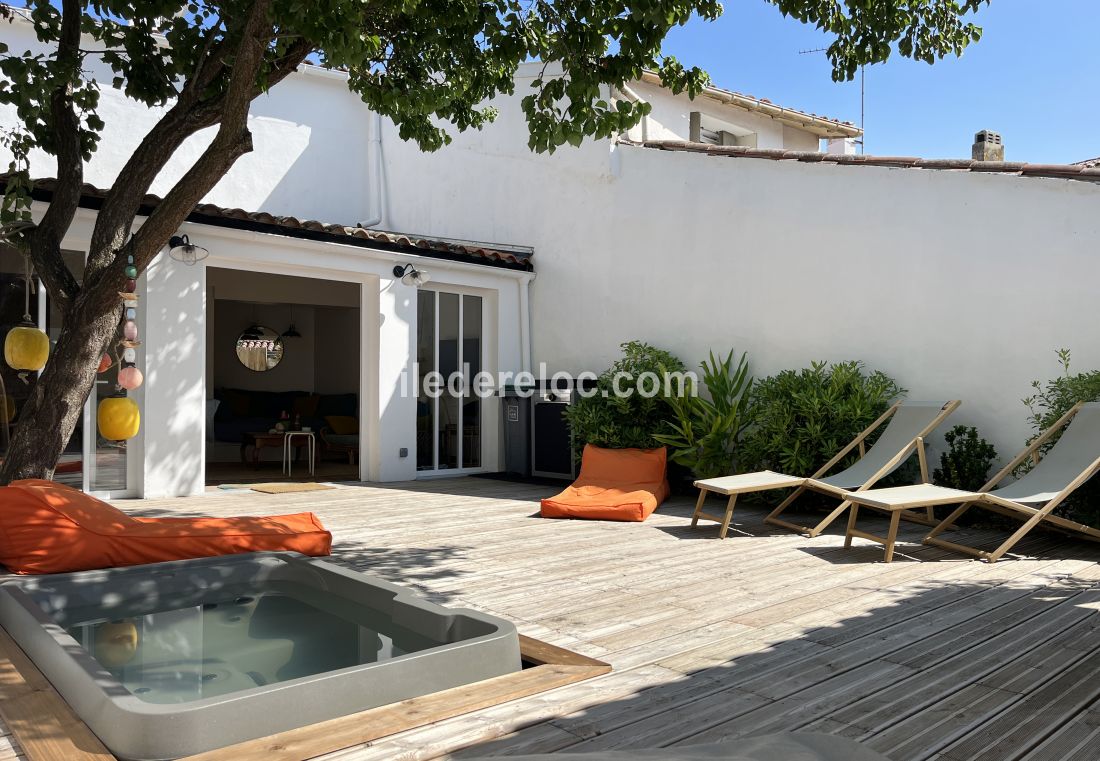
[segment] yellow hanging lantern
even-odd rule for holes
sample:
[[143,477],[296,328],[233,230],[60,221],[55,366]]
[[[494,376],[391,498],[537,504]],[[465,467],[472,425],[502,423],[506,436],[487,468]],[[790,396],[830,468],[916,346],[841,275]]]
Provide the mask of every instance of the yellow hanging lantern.
[[138,405],[131,399],[127,397],[108,397],[99,402],[97,414],[98,431],[106,440],[117,441],[127,440],[137,435],[140,425],[140,411]]
[[4,345],[4,357],[7,364],[14,369],[22,371],[37,371],[42,369],[45,365],[49,355],[50,345],[49,339],[46,333],[30,325],[20,325],[10,330],[6,337]]

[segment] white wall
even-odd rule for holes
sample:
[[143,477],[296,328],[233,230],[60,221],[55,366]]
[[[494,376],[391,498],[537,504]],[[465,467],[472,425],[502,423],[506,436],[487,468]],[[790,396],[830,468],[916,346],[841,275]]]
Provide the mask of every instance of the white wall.
[[[248,126],[253,133],[254,151],[238,160],[231,171],[204,200],[209,203],[353,225],[366,207],[369,179],[365,172],[347,170],[367,165],[367,123],[369,112],[359,99],[347,92],[345,76],[309,67],[306,72],[292,75],[253,103]],[[85,67],[103,84],[98,112],[105,122],[104,138],[85,169],[85,182],[107,188],[132,152],[165,109],[139,105],[108,85],[114,75],[90,55]],[[215,130],[207,129],[187,141],[151,190],[162,196],[192,164],[212,138]],[[43,50],[26,22],[0,24],[0,38],[15,53]],[[38,177],[53,177],[57,169],[54,159],[38,151],[32,157],[32,173]],[[0,106],[0,126],[17,122],[13,106]],[[0,149],[0,159],[6,167],[10,154]]]
[[204,314],[206,293],[203,268],[181,266],[161,253],[144,274],[145,287],[138,319],[143,331],[138,360],[145,364],[145,379],[138,402],[142,410],[142,427],[139,446],[142,452],[137,489],[141,495],[152,498],[197,494],[204,490],[205,434],[205,337]]
[[[652,109],[646,124],[646,139],[651,140],[690,140],[690,113],[695,111],[757,134],[757,148],[786,148],[802,150],[789,142],[796,142],[800,145],[811,144],[816,146],[808,150],[816,150],[817,138],[811,133],[787,127],[771,118],[742,109],[723,104],[711,98],[701,97],[692,100],[685,94],[675,96],[658,86],[643,82],[631,83],[631,90],[651,104]],[[637,141],[642,140],[642,126],[638,125],[630,130],[629,137]]]
[[[726,158],[595,143],[546,157],[486,155],[475,146],[489,139],[495,126],[427,157],[398,145],[386,134],[388,208],[394,225],[433,234],[521,241],[534,247],[537,276],[531,294],[534,362],[546,361],[551,370],[602,370],[615,358],[620,342],[639,338],[673,350],[693,366],[711,349],[748,351],[755,376],[808,365],[812,360],[860,359],[891,374],[916,398],[962,398],[956,422],[976,424],[1006,457],[1022,446],[1028,432],[1022,398],[1030,392],[1030,381],[1058,373],[1054,348],[1071,347],[1076,370],[1100,368],[1095,326],[1100,314],[1096,292],[1100,263],[1093,250],[1100,235],[1100,186],[1085,182],[1004,175]],[[425,175],[459,178],[450,183],[417,183]]]
[[[283,339],[283,357],[275,367],[263,372],[251,370],[240,362],[236,353],[236,342],[241,332],[254,322],[280,333],[288,327],[290,310],[288,305],[255,304],[217,299],[207,302],[207,317],[216,325],[207,348],[207,359],[212,375],[212,387],[206,390],[209,397],[217,387],[241,389],[256,391],[315,391],[315,311],[313,307],[299,305],[295,310],[294,317],[296,328],[303,337]],[[350,354],[357,362],[357,334],[355,338],[345,336],[343,351]],[[351,383],[357,387],[357,372],[351,376]]]
[[[317,307],[314,311],[313,333],[315,346],[313,354],[314,368],[314,392],[320,394],[358,393],[359,388],[359,352],[361,351],[359,310],[339,307]],[[352,351],[349,347],[357,347],[359,351]]]

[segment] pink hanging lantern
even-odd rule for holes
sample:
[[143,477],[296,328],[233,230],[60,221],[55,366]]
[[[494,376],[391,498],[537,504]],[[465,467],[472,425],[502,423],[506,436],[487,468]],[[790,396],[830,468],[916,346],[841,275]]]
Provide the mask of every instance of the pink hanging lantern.
[[130,366],[119,370],[117,383],[121,387],[128,390],[134,390],[141,386],[143,382],[143,375],[139,369],[134,366]]
[[123,332],[124,338],[128,341],[136,341],[138,337],[138,328],[136,322],[132,320],[127,320],[123,327]]

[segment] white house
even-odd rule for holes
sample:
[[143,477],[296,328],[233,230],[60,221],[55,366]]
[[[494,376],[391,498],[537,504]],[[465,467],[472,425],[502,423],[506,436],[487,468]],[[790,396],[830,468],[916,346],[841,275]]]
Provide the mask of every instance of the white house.
[[[693,365],[711,350],[747,350],[756,376],[821,360],[860,359],[893,375],[915,397],[964,399],[958,422],[976,423],[1005,455],[1022,442],[1027,426],[1021,404],[1031,380],[1056,373],[1053,349],[1069,345],[1080,368],[1100,366],[1095,285],[1100,265],[1091,253],[1100,234],[1100,168],[853,155],[857,127],[713,87],[694,100],[670,94],[651,75],[608,97],[647,100],[654,108],[630,133],[541,156],[530,153],[519,101],[536,69],[519,71],[516,96],[499,98],[499,120],[433,154],[423,154],[346,90],[342,74],[308,66],[255,102],[250,121],[256,150],[240,160],[180,231],[212,254],[194,267],[160,256],[143,279],[143,431],[122,454],[95,440],[92,402],[72,456],[83,487],[108,494],[185,495],[202,490],[208,463],[238,457],[243,428],[277,411],[314,418],[323,406],[359,420],[362,480],[394,480],[502,468],[500,399],[426,399],[405,391],[410,373],[466,365],[493,372],[602,370],[613,359],[621,342],[637,338],[668,348]],[[106,187],[157,114],[108,89],[103,95],[104,140],[86,169],[86,203],[65,244],[78,263],[95,213],[96,187]],[[284,338],[284,359],[270,372],[249,371],[232,355],[238,335],[255,325],[302,336]],[[198,154],[206,135],[189,142],[152,190],[162,194]],[[0,32],[15,51],[36,46],[27,26],[15,23]],[[421,288],[406,284],[393,271],[411,264],[432,278]],[[0,252],[0,269],[14,283],[19,263]],[[34,175],[52,177],[49,157],[36,156]],[[51,310],[43,299],[38,317],[48,330]],[[49,184],[39,187],[40,207],[49,201]],[[209,420],[207,399],[222,401]],[[0,125],[15,118],[0,110]]]

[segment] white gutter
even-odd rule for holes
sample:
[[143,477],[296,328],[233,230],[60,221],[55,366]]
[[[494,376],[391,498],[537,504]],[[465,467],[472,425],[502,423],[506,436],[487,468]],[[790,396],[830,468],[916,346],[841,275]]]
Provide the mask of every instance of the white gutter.
[[372,188],[368,197],[369,211],[368,218],[358,223],[360,227],[371,228],[380,224],[382,220],[383,210],[382,194],[383,190],[382,173],[382,116],[378,113],[372,112],[373,117],[370,122],[368,141],[368,172],[371,176]]

